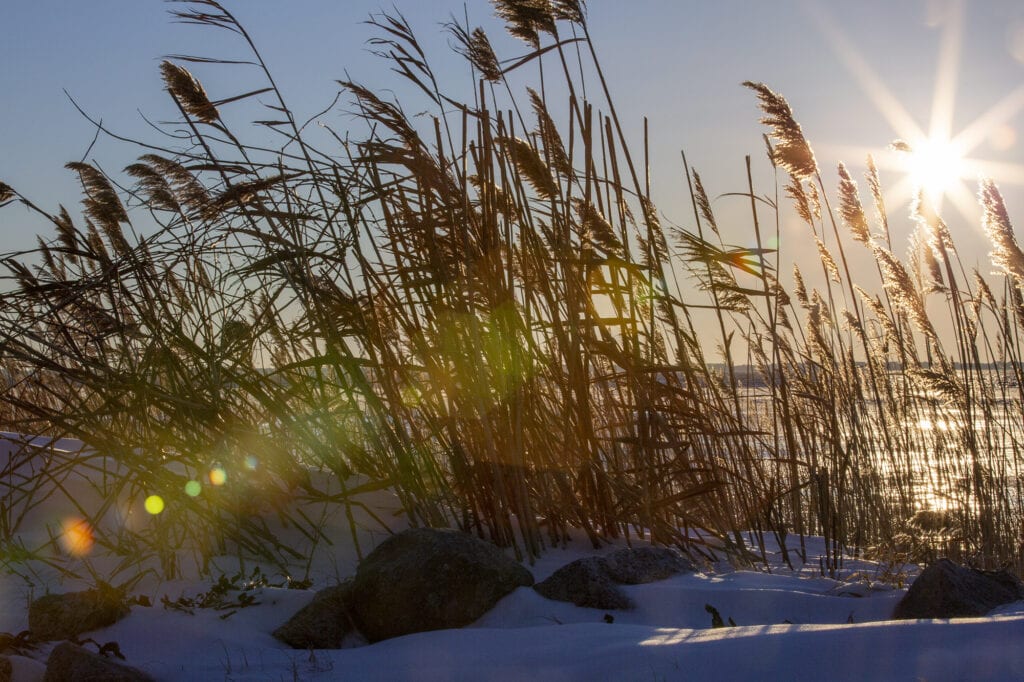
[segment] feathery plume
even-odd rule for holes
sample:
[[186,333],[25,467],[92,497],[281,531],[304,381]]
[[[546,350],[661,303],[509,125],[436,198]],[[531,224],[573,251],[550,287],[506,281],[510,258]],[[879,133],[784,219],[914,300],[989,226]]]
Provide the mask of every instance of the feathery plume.
[[131,250],[120,227],[120,222],[128,222],[128,215],[114,188],[103,174],[90,164],[79,162],[70,162],[64,166],[77,173],[86,195],[83,204],[86,215],[95,222],[107,237],[117,255],[124,255]]
[[550,170],[535,148],[523,139],[516,137],[505,137],[498,140],[511,151],[513,161],[526,180],[532,185],[539,195],[546,199],[550,199],[557,194],[557,189],[551,175]]
[[541,96],[532,87],[527,89],[538,123],[538,131],[546,152],[554,169],[564,176],[571,175],[572,170],[570,161],[565,150],[564,144]]
[[612,226],[591,202],[575,198],[574,203],[583,233],[608,255],[620,257],[624,254],[622,245]]
[[809,301],[804,281],[801,273],[797,265],[795,263],[793,267],[794,289],[794,294],[801,306],[806,309],[809,305]]
[[850,175],[844,164],[840,162],[838,166],[838,172],[840,179],[839,187],[840,213],[852,236],[857,241],[867,245],[871,238],[869,229],[859,197],[856,183]]
[[716,221],[706,192],[699,175],[695,170],[693,172],[695,199],[701,214],[709,228],[716,234],[720,236]]
[[540,33],[556,35],[555,15],[553,6],[549,0],[493,0],[496,15],[506,23],[506,27],[510,34],[523,40],[535,48],[539,48],[540,42],[539,37]]
[[469,32],[462,26],[454,22],[449,22],[446,27],[460,45],[455,49],[466,58],[480,73],[485,80],[496,83],[502,79],[503,74],[499,61],[485,32],[482,28],[478,27]]
[[818,169],[813,152],[794,117],[787,101],[780,95],[774,92],[762,83],[746,81],[742,84],[755,91],[760,101],[760,106],[765,115],[760,122],[769,127],[775,140],[774,155],[777,164],[801,180],[817,175]]
[[983,210],[982,225],[993,246],[991,257],[993,264],[1011,276],[1020,284],[1024,284],[1024,254],[1017,243],[1001,194],[993,181],[986,178],[981,180],[979,188],[979,202]]
[[189,71],[165,59],[160,66],[163,79],[167,90],[186,113],[204,123],[211,124],[219,119],[219,114],[215,106],[210,102],[202,85]]
[[554,15],[556,19],[580,24],[584,23],[585,17],[585,4],[584,0],[551,0]]
[[866,158],[866,167],[867,165],[866,178],[873,198],[876,211],[878,218],[885,230],[887,227],[887,215],[883,198],[880,179],[873,157],[869,154]]
[[821,259],[829,275],[830,279],[836,283],[841,283],[840,273],[835,260],[826,246],[819,238],[815,236],[815,240],[819,253]]
[[791,176],[790,182],[785,186],[784,190],[787,196],[793,200],[798,215],[809,225],[813,226],[814,222],[814,217],[811,205],[807,194],[804,190],[803,183],[794,176]]

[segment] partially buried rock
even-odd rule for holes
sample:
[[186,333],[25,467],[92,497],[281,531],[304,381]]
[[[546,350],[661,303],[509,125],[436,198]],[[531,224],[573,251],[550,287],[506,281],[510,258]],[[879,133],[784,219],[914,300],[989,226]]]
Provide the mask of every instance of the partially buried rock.
[[601,609],[629,609],[633,607],[631,600],[618,589],[610,574],[607,561],[600,557],[588,557],[574,561],[559,569],[548,578],[534,586],[535,590],[544,597],[555,600],[569,602],[581,607]]
[[451,530],[412,529],[388,538],[362,561],[353,580],[347,602],[358,629],[371,643],[411,633],[464,626],[478,619],[515,588],[533,585],[533,578],[528,570],[502,553],[497,547],[465,533]]
[[333,649],[340,648],[344,637],[355,629],[352,623],[347,604],[347,596],[351,590],[348,582],[318,591],[311,601],[274,632],[273,636],[292,647],[299,649]]
[[43,682],[67,682],[75,680],[102,682],[153,682],[154,678],[146,673],[68,642],[63,642],[53,649],[49,657]]
[[1024,599],[1024,584],[1020,579],[1006,571],[986,571],[957,565],[948,559],[940,559],[927,568],[915,579],[907,593],[897,605],[893,615],[896,619],[970,617],[983,615],[1000,605]]
[[91,589],[86,591],[46,595],[29,603],[29,629],[34,637],[40,640],[53,640],[73,638],[80,634],[112,625],[129,614],[130,610],[120,594],[114,590]]
[[605,557],[606,564],[609,575],[616,583],[635,585],[663,580],[678,574],[692,572],[696,570],[692,562],[673,549],[662,547],[639,547],[619,550]]
[[536,585],[534,589],[546,598],[569,602],[582,607],[605,609],[628,609],[633,607],[631,600],[618,589],[617,584],[638,585],[665,579],[677,574],[694,571],[695,567],[690,561],[673,549],[654,547],[641,547],[615,551],[605,557],[588,557],[574,561],[561,568],[544,581]]

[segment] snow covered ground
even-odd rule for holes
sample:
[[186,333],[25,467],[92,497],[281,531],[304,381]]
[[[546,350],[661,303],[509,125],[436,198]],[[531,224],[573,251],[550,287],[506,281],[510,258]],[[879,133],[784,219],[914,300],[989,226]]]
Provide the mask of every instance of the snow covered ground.
[[[149,597],[153,606],[133,605],[131,615],[112,626],[86,635],[100,643],[116,642],[130,664],[166,681],[429,680],[867,680],[1024,680],[1024,602],[1008,605],[981,619],[887,621],[903,591],[886,581],[885,567],[862,559],[848,559],[837,580],[821,576],[818,559],[824,544],[811,538],[807,565],[795,571],[784,567],[777,553],[771,555],[770,570],[738,570],[723,562],[704,566],[700,572],[646,585],[621,587],[637,605],[632,611],[603,612],[545,599],[529,588],[516,589],[473,625],[462,629],[422,633],[347,649],[306,651],[288,649],[269,634],[311,599],[313,591],[261,586],[250,591],[257,604],[235,610],[194,609],[192,614],[162,606],[161,597],[196,596],[210,589],[211,579],[140,583],[134,592]],[[14,573],[0,575],[0,632],[16,633],[26,628],[29,597],[81,588],[37,567],[35,585]],[[314,589],[327,586],[355,570],[354,554],[339,518],[335,545],[314,555]],[[564,548],[549,549],[530,569],[538,581],[575,558],[617,550],[622,542],[595,551],[579,536]],[[44,645],[28,659],[14,658],[15,682],[40,679],[50,645]],[[400,529],[393,496],[380,491],[372,496],[378,509]],[[737,627],[711,628],[710,604]],[[387,535],[366,520],[365,544],[377,543]],[[237,560],[224,559],[219,568],[229,575],[238,570]],[[91,558],[94,568],[104,564],[99,556]]]

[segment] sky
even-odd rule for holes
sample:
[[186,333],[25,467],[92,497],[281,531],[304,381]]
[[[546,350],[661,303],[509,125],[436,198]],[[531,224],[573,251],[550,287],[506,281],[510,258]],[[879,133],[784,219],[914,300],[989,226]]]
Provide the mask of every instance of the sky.
[[[773,194],[754,94],[739,85],[744,80],[762,81],[787,98],[815,151],[828,187],[835,189],[837,162],[844,160],[856,178],[862,178],[865,153],[873,153],[880,168],[897,241],[909,235],[907,158],[886,148],[897,137],[923,148],[915,136],[932,134],[961,143],[971,162],[958,164],[960,179],[947,180],[943,212],[968,266],[986,262],[987,251],[973,199],[979,172],[994,178],[1003,191],[1011,217],[1024,222],[1024,3],[1014,0],[864,0],[855,3],[820,0],[689,2],[591,0],[588,4],[589,25],[628,136],[639,144],[646,115],[651,135],[651,176],[655,202],[669,221],[693,227],[679,152],[702,174],[728,241],[749,245],[751,230],[744,202],[719,195],[746,189],[744,155],[752,155],[760,194]],[[77,179],[62,164],[87,157],[111,172],[132,163],[142,150],[106,138],[93,142],[94,129],[68,99],[121,135],[152,141],[161,137],[147,122],[171,120],[176,113],[159,79],[159,60],[174,53],[226,56],[236,54],[221,32],[173,23],[167,12],[172,6],[156,0],[103,0],[89,3],[37,0],[5,5],[5,37],[0,43],[0,130],[0,179],[48,209],[78,202]],[[397,7],[411,23],[442,76],[465,83],[466,65],[450,56],[449,40],[438,24],[455,16],[487,28],[502,58],[524,54],[524,45],[506,37],[484,0],[307,0],[292,2],[226,2],[248,29],[295,112],[309,117],[326,107],[338,90],[334,81],[348,77],[402,98],[403,82],[367,50],[371,30],[362,23],[372,12]],[[41,225],[19,206],[0,209],[0,252],[29,247]],[[193,69],[214,99],[239,93],[244,86],[236,70],[200,66]],[[795,254],[814,248],[803,226],[784,220],[781,245]],[[344,106],[323,116],[336,129],[352,124]],[[924,162],[927,171],[951,166],[938,151]]]

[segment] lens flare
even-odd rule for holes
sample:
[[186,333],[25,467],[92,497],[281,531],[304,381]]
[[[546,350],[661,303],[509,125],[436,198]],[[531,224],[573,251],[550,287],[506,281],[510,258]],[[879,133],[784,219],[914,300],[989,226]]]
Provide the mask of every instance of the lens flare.
[[87,555],[91,550],[94,543],[92,527],[87,521],[76,517],[71,517],[62,522],[62,533],[59,538],[59,542],[63,550],[72,556],[79,557]]
[[184,489],[185,493],[191,497],[197,497],[201,493],[202,487],[200,482],[195,480],[190,480],[185,484]]
[[165,504],[162,498],[157,495],[151,495],[144,501],[144,507],[147,512],[152,515],[158,515],[164,510]]
[[209,473],[209,480],[212,485],[216,486],[220,486],[224,485],[227,479],[226,471],[221,467],[213,467]]
[[254,456],[250,455],[245,457],[245,465],[247,469],[251,470],[255,470],[258,465],[258,459]]

